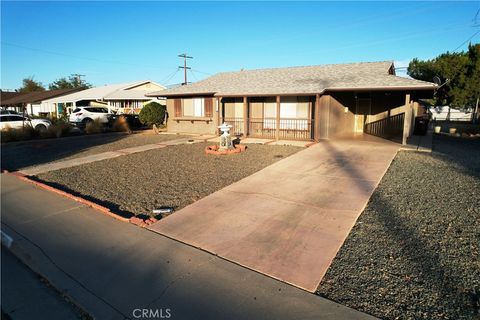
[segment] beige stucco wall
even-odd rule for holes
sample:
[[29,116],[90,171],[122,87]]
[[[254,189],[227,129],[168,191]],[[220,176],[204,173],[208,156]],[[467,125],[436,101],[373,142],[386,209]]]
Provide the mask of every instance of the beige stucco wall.
[[167,124],[167,131],[177,133],[205,134],[217,134],[218,118],[217,105],[217,101],[218,100],[214,99],[213,108],[213,117],[209,118],[202,117],[202,118],[189,117],[185,118],[180,117],[178,118],[175,117],[174,103],[174,99],[169,99],[166,100],[167,110],[169,117]]
[[354,132],[355,122],[355,116],[353,111],[346,104],[344,98],[341,103],[339,96],[325,95],[320,96],[319,107],[317,114],[319,124],[318,127],[319,131],[318,135],[319,139],[332,138],[351,134]]

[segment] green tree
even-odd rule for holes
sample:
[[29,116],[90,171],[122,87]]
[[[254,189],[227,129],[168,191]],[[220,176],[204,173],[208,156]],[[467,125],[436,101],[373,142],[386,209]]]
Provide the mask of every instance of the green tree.
[[49,84],[49,89],[51,90],[64,89],[72,89],[76,88],[87,89],[92,87],[92,85],[80,79],[80,77],[73,75],[72,75],[67,78],[65,77],[60,78]]
[[45,91],[45,89],[42,83],[34,80],[33,76],[31,76],[31,77],[23,79],[22,82],[22,88],[21,86],[18,90],[18,92],[24,93],[40,91]]
[[441,105],[447,104],[457,108],[463,109],[475,106],[476,101],[479,96],[480,84],[480,44],[470,45],[467,52],[453,53],[448,52],[440,55],[434,59],[422,61],[416,58],[410,62],[407,72],[412,78],[431,82],[434,76],[438,76],[443,83],[448,82],[437,91],[434,103]]
[[150,126],[163,124],[165,116],[166,108],[165,106],[160,104],[156,102],[150,102],[143,107],[139,115],[139,118],[142,124]]

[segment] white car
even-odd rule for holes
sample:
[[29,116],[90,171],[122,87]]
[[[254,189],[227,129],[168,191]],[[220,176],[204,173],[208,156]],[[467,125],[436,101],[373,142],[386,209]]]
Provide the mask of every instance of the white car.
[[0,114],[0,130],[5,130],[8,128],[16,129],[20,129],[25,126],[29,126],[39,131],[43,131],[47,129],[51,124],[50,120],[44,119],[32,119],[16,114]]
[[69,122],[73,124],[78,127],[85,127],[87,123],[98,119],[101,123],[106,124],[110,123],[113,118],[113,114],[109,113],[107,108],[99,107],[85,106],[87,107],[78,107],[70,114],[69,118]]

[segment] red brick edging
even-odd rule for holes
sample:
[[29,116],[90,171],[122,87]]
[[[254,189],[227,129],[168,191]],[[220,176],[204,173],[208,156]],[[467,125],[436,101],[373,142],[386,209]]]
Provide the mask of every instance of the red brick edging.
[[234,154],[238,153],[243,152],[247,149],[247,146],[239,144],[237,145],[236,145],[234,149],[228,150],[224,150],[220,151],[218,145],[207,146],[205,149],[205,153],[207,154],[220,155],[225,155]]
[[109,209],[93,202],[77,196],[75,196],[67,192],[58,189],[43,183],[33,180],[28,176],[23,174],[19,172],[9,172],[3,169],[3,172],[16,177],[21,180],[33,184],[38,187],[52,192],[80,203],[84,204],[97,210],[115,219],[125,222],[130,222],[132,218],[126,218],[114,213]]

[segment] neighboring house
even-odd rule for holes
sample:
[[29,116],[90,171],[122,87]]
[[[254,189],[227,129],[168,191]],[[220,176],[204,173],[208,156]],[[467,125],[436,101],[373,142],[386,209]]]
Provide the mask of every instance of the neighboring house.
[[78,106],[102,106],[107,108],[111,111],[115,111],[121,113],[139,113],[144,104],[153,100],[159,100],[145,95],[148,93],[166,89],[163,86],[152,81],[145,80],[133,82],[100,86],[88,89],[68,95],[57,98],[47,100],[43,102],[49,105],[50,110],[58,115],[64,112],[70,113]]
[[2,96],[1,105],[2,108],[16,111],[20,113],[24,113],[30,115],[40,116],[47,117],[51,115],[47,105],[42,101],[49,99],[56,98],[79,91],[83,89],[66,89],[52,90],[40,91],[24,93],[18,93],[6,99],[3,99],[4,94],[9,92],[2,92]]
[[350,134],[357,132],[365,132],[388,138],[398,138],[404,141],[413,131],[414,118],[421,109],[417,101],[421,98],[431,98],[436,84],[396,76],[393,62],[372,62],[253,70],[221,73],[192,84],[148,94],[148,96],[167,97],[167,110],[170,116],[167,126],[168,131],[175,132],[210,134],[218,133],[217,126],[224,122],[233,125],[232,133],[248,137],[267,138],[281,140],[316,140]]
[[472,121],[474,113],[473,114],[472,110],[462,111],[461,110],[452,108],[448,106],[433,106],[428,109],[431,114],[432,120],[441,121]]
[[0,90],[0,104],[3,101],[10,99],[21,94],[23,94],[22,93],[15,91],[10,91]]

